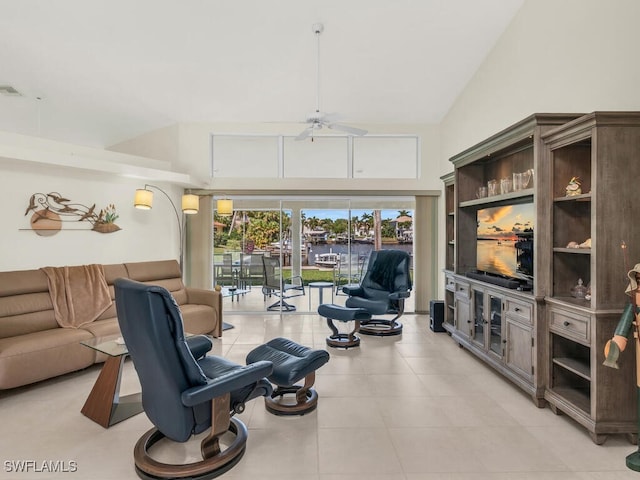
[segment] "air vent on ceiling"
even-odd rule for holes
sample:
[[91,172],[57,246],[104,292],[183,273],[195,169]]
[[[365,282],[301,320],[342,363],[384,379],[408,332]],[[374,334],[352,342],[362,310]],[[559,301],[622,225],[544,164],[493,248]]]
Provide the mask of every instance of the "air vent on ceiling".
[[22,94],[17,90],[13,87],[8,85],[0,85],[0,94],[6,96],[22,96]]

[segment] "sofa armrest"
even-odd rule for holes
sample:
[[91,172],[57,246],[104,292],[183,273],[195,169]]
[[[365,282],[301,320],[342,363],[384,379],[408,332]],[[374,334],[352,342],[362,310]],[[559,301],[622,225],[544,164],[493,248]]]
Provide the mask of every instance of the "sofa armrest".
[[222,337],[222,296],[220,292],[213,290],[202,289],[198,288],[186,287],[187,301],[188,304],[206,305],[212,307],[215,312],[217,312],[218,322],[212,334],[216,337]]

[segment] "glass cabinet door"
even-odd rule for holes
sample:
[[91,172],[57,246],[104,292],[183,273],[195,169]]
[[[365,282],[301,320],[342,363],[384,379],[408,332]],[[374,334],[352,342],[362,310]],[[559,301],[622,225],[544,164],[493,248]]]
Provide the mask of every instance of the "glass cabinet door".
[[473,337],[474,341],[484,346],[485,330],[486,321],[484,314],[484,291],[473,289],[473,306],[474,310],[473,327]]
[[489,314],[490,334],[490,350],[502,357],[502,298],[493,295],[489,295],[489,304],[490,310]]

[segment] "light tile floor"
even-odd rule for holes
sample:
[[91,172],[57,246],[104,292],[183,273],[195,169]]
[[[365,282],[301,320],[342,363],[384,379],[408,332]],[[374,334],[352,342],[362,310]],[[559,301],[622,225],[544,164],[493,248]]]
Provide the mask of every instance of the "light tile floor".
[[[585,430],[565,416],[556,416],[548,409],[537,409],[529,397],[455,344],[447,334],[430,332],[426,315],[405,315],[403,336],[384,338],[363,336],[360,348],[344,350],[329,349],[332,360],[318,371],[316,385],[320,397],[318,409],[305,417],[289,418],[267,414],[260,399],[253,401],[239,418],[250,428],[246,454],[239,464],[221,478],[281,480],[353,480],[365,478],[375,480],[610,480],[640,478],[640,474],[626,469],[625,456],[637,449],[623,437],[611,436],[602,447],[594,444]],[[85,370],[23,388],[0,392],[0,479],[80,478],[85,479],[135,479],[132,449],[138,438],[151,426],[144,413],[105,430],[80,414],[80,409],[99,372],[100,365]],[[326,323],[316,315],[259,316],[227,315],[226,320],[236,327],[224,332],[223,339],[215,339],[213,352],[243,363],[248,351],[274,336],[284,336],[307,345],[325,349]],[[34,460],[41,470],[44,461],[77,462],[76,473],[9,472],[18,460]],[[130,361],[126,363],[121,393],[130,393],[140,388]],[[195,458],[200,444],[176,445],[175,459]]]

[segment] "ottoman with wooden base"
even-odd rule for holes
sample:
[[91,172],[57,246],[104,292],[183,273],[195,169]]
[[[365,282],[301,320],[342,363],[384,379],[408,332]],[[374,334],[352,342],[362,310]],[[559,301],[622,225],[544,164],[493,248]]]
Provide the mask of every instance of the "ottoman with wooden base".
[[[315,371],[329,361],[329,353],[324,350],[314,350],[287,339],[278,337],[252,350],[246,357],[247,364],[265,360],[273,363],[273,373],[266,378],[276,386],[271,396],[265,396],[265,407],[271,413],[278,415],[303,415],[316,409],[318,398],[317,392],[312,387],[315,381]],[[286,403],[284,396],[290,394],[295,394],[296,403]],[[304,385],[295,385],[304,378]]]
[[[371,320],[371,315],[365,308],[359,308],[345,307],[333,304],[323,304],[318,307],[318,314],[327,319],[327,323],[333,334],[326,338],[327,345],[336,348],[344,348],[357,347],[360,343],[360,338],[356,335],[360,328],[360,321]],[[347,333],[340,333],[333,321],[348,322],[354,322],[354,326],[351,332]]]

